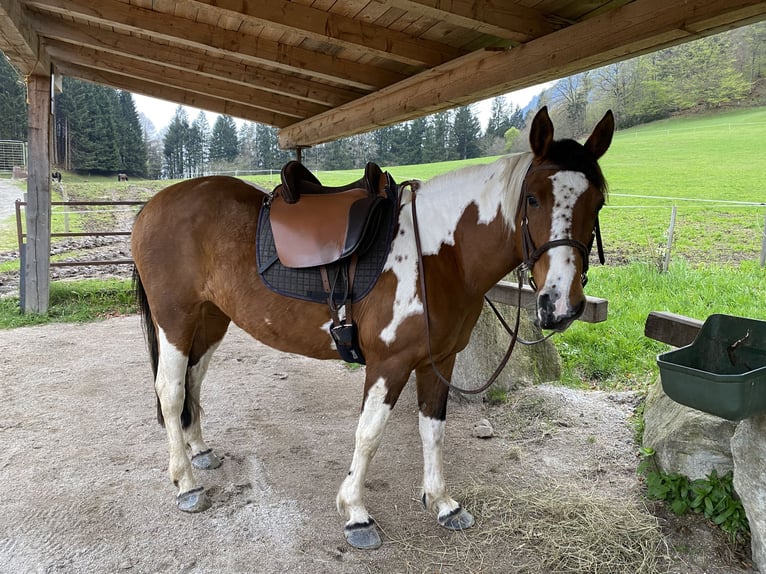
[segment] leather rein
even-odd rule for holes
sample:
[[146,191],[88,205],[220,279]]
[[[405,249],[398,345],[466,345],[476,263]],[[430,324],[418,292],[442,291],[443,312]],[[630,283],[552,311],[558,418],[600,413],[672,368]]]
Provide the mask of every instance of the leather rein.
[[442,374],[437,367],[434,360],[431,343],[429,310],[422,251],[417,214],[416,199],[420,181],[415,180],[403,182],[400,188],[409,187],[411,191],[411,203],[413,226],[416,248],[419,285],[423,308],[428,354],[432,369],[438,379],[451,390],[464,394],[471,395],[479,394],[485,391],[492,385],[508,363],[517,341],[527,345],[536,344],[548,339],[553,333],[533,342],[521,340],[518,336],[520,322],[522,291],[525,270],[530,286],[537,292],[537,288],[532,275],[532,268],[539,258],[550,249],[561,246],[570,246],[580,251],[582,255],[583,269],[581,276],[582,285],[586,286],[588,279],[589,258],[595,238],[600,263],[604,264],[605,260],[598,216],[596,216],[593,233],[588,245],[571,238],[567,238],[549,241],[536,248],[530,232],[527,215],[526,182],[530,173],[541,170],[560,170],[560,167],[546,164],[529,167],[524,179],[519,200],[523,206],[521,221],[522,247],[523,263],[516,268],[518,287],[518,297],[515,324],[512,330],[492,302],[485,294],[484,298],[511,337],[508,349],[499,364],[486,382],[476,389],[465,389],[455,385]]

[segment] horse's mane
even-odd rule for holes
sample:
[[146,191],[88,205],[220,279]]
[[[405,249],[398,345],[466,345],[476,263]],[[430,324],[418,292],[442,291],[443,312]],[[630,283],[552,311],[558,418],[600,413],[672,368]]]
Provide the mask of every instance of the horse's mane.
[[[467,166],[454,171],[438,175],[423,183],[420,192],[425,196],[431,195],[438,196],[439,201],[449,201],[462,203],[471,202],[475,203],[479,209],[479,220],[487,223],[496,215],[498,207],[511,232],[515,229],[515,220],[523,181],[534,155],[529,152],[506,155],[491,163]],[[483,211],[483,207],[490,211]]]

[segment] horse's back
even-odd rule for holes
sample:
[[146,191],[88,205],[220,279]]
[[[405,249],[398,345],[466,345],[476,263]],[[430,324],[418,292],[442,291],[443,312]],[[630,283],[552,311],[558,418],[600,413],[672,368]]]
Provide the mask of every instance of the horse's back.
[[146,204],[137,217],[132,232],[132,253],[138,272],[146,284],[147,279],[154,285],[180,290],[185,287],[199,292],[210,280],[211,269],[218,268],[218,273],[249,259],[255,260],[255,242],[259,210],[265,196],[263,190],[236,178],[224,176],[210,176],[182,181],[160,191]]

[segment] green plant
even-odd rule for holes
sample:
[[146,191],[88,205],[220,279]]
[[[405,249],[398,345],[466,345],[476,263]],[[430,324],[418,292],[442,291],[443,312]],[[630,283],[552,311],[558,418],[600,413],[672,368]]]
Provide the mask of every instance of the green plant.
[[491,405],[498,405],[506,403],[508,399],[508,394],[507,390],[496,386],[492,386],[486,393],[486,402]]
[[643,474],[645,479],[649,498],[666,502],[675,514],[680,515],[690,511],[701,514],[728,534],[730,542],[734,544],[747,538],[750,531],[748,520],[743,506],[734,489],[733,482],[733,473],[730,471],[720,477],[715,469],[703,479],[692,479],[677,473],[661,473],[653,463],[654,450],[647,448],[643,448],[639,451],[643,459],[638,471]]

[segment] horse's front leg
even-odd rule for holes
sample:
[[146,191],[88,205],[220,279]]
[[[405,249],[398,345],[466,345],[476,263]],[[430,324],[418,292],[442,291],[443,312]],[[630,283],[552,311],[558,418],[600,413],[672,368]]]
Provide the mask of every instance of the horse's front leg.
[[188,363],[188,356],[171,344],[167,339],[163,330],[159,328],[159,355],[155,387],[160,405],[168,440],[169,458],[168,470],[172,483],[178,487],[177,505],[180,510],[187,512],[201,512],[210,507],[210,500],[202,487],[197,485],[186,449],[187,440],[182,425],[181,419],[185,398],[185,376]]
[[355,448],[350,469],[341,486],[336,500],[338,511],[349,519],[344,528],[345,537],[352,546],[362,549],[372,549],[381,546],[381,539],[374,522],[363,503],[364,483],[368,468],[380,444],[386,423],[393,407],[407,379],[393,381],[393,385],[383,377],[372,375],[368,367],[363,408],[358,422],[355,439]]
[[[461,530],[469,528],[474,524],[474,517],[462,508],[460,504],[448,495],[443,473],[443,452],[447,403],[449,390],[438,378],[430,365],[416,369],[417,383],[417,392],[419,407],[419,428],[422,445],[424,466],[423,477],[423,504],[428,510],[436,511],[438,523],[449,530]],[[449,380],[454,366],[455,356],[452,356],[436,365],[440,372]]]

